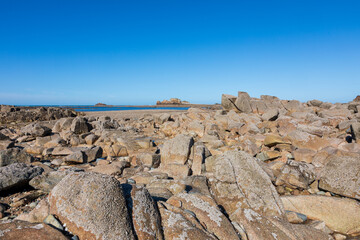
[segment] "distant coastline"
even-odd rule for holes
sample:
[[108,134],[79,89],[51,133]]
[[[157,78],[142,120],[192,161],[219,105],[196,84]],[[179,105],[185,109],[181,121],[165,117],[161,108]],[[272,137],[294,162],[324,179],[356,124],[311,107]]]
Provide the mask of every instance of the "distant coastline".
[[138,110],[147,110],[156,109],[179,110],[186,110],[192,107],[196,108],[219,109],[221,108],[219,104],[171,104],[165,105],[167,104],[157,105],[115,105],[98,104],[94,105],[27,105],[29,106],[21,105],[13,105],[16,107],[25,108],[29,108],[29,109],[33,108],[44,107],[56,107],[73,109],[78,112],[87,112],[96,111],[94,112],[103,111],[115,111]]

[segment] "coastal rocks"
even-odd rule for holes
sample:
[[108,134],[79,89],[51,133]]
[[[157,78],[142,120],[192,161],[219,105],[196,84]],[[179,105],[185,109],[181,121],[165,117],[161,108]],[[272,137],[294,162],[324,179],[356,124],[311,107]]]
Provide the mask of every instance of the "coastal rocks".
[[52,132],[57,132],[66,131],[70,130],[72,122],[73,122],[74,118],[62,118],[57,121],[52,129]]
[[60,182],[69,172],[65,171],[53,171],[34,177],[31,181],[30,179],[29,185],[36,189],[38,189],[48,193],[54,188],[56,184]]
[[[209,240],[215,240],[216,238],[206,231],[200,224],[196,225],[196,220],[190,221],[181,214],[182,213],[172,211],[171,205],[163,203],[159,203],[158,205],[161,216],[161,220],[165,239],[186,239]],[[192,214],[189,218],[193,218]]]
[[358,122],[354,123],[352,123],[350,127],[351,129],[352,138],[358,143],[360,143],[360,123]]
[[127,208],[121,185],[116,179],[109,176],[96,173],[83,173],[73,173],[68,175],[64,178],[54,187],[49,196],[50,210],[52,214],[56,215],[61,222],[66,225],[69,230],[81,239],[135,239],[131,226]]
[[138,239],[159,240],[164,239],[161,224],[160,214],[156,205],[153,201],[149,193],[145,188],[133,185],[131,190],[131,194],[130,205],[129,209],[131,209],[132,213],[132,219],[134,228]]
[[270,135],[272,134],[268,135],[267,135],[264,140],[263,144],[266,146],[270,147],[274,146],[278,144],[286,144],[288,143],[284,141],[281,137],[276,135]]
[[276,216],[282,218],[284,214],[284,210],[282,204],[278,195],[268,176],[257,163],[255,158],[244,152],[238,151],[228,151],[216,158],[214,176],[216,180],[210,181],[211,188],[214,194],[215,199],[218,204],[222,205],[230,216],[239,209],[246,211],[246,209],[252,209],[252,211],[271,217]]
[[19,148],[12,148],[8,149],[0,151],[0,167],[8,165],[14,163],[31,163],[34,159],[31,155],[27,153],[23,150]]
[[64,158],[64,162],[70,164],[79,164],[84,163],[86,162],[85,157],[83,152],[79,151],[69,155]]
[[336,193],[340,195],[358,199],[360,201],[360,179],[358,175],[360,171],[360,156],[332,156],[321,172],[321,176],[319,184],[319,187],[328,191]]
[[21,129],[21,133],[24,135],[29,135],[35,137],[41,137],[46,136],[50,134],[51,134],[51,129],[45,126],[41,125],[38,123],[32,123],[26,126]]
[[251,105],[250,102],[250,97],[248,93],[244,92],[238,92],[238,96],[235,102],[235,105],[237,109],[241,112],[247,113],[251,113],[252,111]]
[[236,108],[235,105],[236,97],[232,95],[226,94],[222,94],[221,103],[221,104],[223,108],[223,109],[228,110],[228,111]]
[[4,222],[0,222],[0,237],[3,239],[29,240],[37,239],[48,240],[67,240],[68,238],[64,236],[61,232],[43,223],[29,223],[29,222],[14,220],[16,221]]
[[70,127],[70,130],[76,134],[80,134],[89,132],[89,126],[85,118],[81,117],[76,117],[75,120],[74,118]]
[[0,123],[23,122],[45,121],[50,120],[54,120],[66,117],[73,117],[78,114],[74,111],[69,109],[49,107],[48,108],[42,107],[33,108],[23,107],[18,107],[4,106],[4,104],[0,114]]
[[107,157],[119,157],[128,156],[128,153],[127,148],[121,145],[117,144],[112,144],[114,145],[107,145],[103,147],[105,153]]
[[266,111],[261,117],[263,121],[274,121],[278,118],[279,114],[279,110],[277,109],[270,109]]
[[288,160],[286,165],[281,169],[281,173],[280,174],[277,178],[275,184],[275,185],[279,186],[280,185],[286,185],[287,187],[294,188],[307,189],[310,184],[315,180],[316,176],[315,172],[315,168],[311,164],[307,164],[303,162],[298,162],[290,160]]
[[120,176],[122,173],[124,168],[129,167],[130,165],[130,163],[125,161],[115,161],[109,164],[99,165],[98,165],[93,168],[89,169],[93,172],[95,172],[109,175],[116,176]]
[[225,216],[218,208],[216,203],[211,197],[197,193],[191,194],[184,193],[180,193],[167,200],[167,203],[194,213],[196,217],[199,221],[202,226],[219,239],[239,239],[239,238],[234,228],[229,220]]
[[168,164],[185,164],[188,159],[192,145],[194,144],[193,138],[189,136],[183,135],[177,135],[176,137],[170,140],[166,141],[161,149],[161,164],[167,165]]
[[160,169],[164,172],[175,178],[181,178],[189,175],[190,171],[190,166],[186,165],[191,151],[191,147],[193,146],[194,142],[192,137],[184,135],[177,135],[176,137],[170,140],[166,141],[161,149],[161,160]]
[[307,195],[309,196],[282,196],[281,199],[283,203],[286,210],[295,211],[303,214],[307,216],[308,218],[313,219],[324,221],[327,227],[336,232],[348,235],[356,236],[360,235],[360,205],[356,200],[349,199],[321,196]]
[[31,179],[39,175],[44,171],[41,167],[32,166],[22,163],[15,163],[4,167],[0,167],[0,192],[3,191],[10,189],[15,188],[26,186]]
[[42,223],[45,219],[50,213],[50,207],[46,197],[38,203],[35,208],[28,213],[23,213],[14,219],[16,220],[27,221],[27,222],[36,223]]

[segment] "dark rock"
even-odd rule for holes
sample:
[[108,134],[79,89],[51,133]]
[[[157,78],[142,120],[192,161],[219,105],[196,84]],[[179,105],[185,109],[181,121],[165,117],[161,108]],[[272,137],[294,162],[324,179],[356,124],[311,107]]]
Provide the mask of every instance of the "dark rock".
[[85,118],[81,117],[76,117],[72,122],[70,129],[76,134],[80,134],[89,132],[89,126]]
[[6,190],[13,188],[26,186],[30,180],[35,177],[39,175],[44,171],[41,167],[33,166],[28,165],[23,163],[15,163],[4,167],[0,167],[0,192]]
[[34,177],[31,181],[30,179],[29,185],[36,189],[37,189],[41,190],[45,192],[49,192],[70,172],[64,171],[53,171]]
[[12,148],[8,149],[0,151],[0,167],[1,167],[14,163],[31,163],[34,159],[31,155],[27,153],[23,150],[18,148]]
[[32,123],[26,126],[21,129],[21,133],[25,135],[29,135],[35,137],[41,137],[46,136],[50,134],[51,134],[51,129],[45,126],[41,125],[38,123]]

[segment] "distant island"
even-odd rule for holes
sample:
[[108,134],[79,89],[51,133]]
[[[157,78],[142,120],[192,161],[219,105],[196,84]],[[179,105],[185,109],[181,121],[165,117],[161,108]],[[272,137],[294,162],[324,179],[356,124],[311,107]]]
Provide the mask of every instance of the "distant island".
[[176,105],[185,104],[191,104],[187,101],[183,101],[177,98],[172,98],[169,100],[158,101],[157,100],[156,105],[167,105],[172,104]]
[[96,104],[95,105],[95,106],[100,107],[109,106],[106,104],[102,103],[98,103]]

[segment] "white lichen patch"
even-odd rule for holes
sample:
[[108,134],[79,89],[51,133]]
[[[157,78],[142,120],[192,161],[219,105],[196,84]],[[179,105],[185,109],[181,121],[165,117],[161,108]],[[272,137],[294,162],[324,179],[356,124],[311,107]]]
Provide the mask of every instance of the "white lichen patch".
[[36,229],[38,229],[38,230],[43,228],[44,227],[43,224],[38,224],[33,226],[29,227],[31,228]]
[[186,202],[191,203],[193,207],[202,211],[205,212],[210,219],[211,220],[215,222],[219,227],[221,226],[222,218],[222,213],[218,209],[213,206],[212,206],[207,202],[203,200],[195,195],[191,194],[187,194],[181,193],[178,195],[181,199],[182,197]]
[[261,215],[254,211],[255,210],[249,209],[244,209],[244,214],[247,220],[248,218],[248,220],[253,222],[256,221],[260,221],[262,219]]
[[180,214],[174,213],[170,211],[169,212],[169,216],[167,221],[168,225],[168,227],[180,226],[184,228],[188,228],[189,227],[184,221],[184,219],[182,215]]

